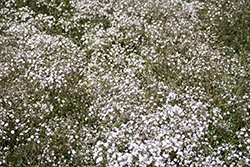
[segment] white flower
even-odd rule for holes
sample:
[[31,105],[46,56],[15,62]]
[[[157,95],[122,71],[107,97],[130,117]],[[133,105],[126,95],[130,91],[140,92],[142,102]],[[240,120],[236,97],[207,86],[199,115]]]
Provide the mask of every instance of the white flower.
[[96,160],[96,162],[97,164],[103,160],[103,157],[98,157]]

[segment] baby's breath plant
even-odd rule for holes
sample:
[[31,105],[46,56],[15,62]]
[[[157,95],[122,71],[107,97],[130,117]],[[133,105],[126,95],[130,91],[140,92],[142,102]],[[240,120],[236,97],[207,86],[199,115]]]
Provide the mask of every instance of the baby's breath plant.
[[49,0],[5,0],[0,3],[0,149],[0,166],[197,166],[250,166],[250,128],[249,113],[250,109],[249,94],[250,79],[249,62],[249,2],[245,0],[157,0],[153,1],[115,0],[77,0],[73,1]]

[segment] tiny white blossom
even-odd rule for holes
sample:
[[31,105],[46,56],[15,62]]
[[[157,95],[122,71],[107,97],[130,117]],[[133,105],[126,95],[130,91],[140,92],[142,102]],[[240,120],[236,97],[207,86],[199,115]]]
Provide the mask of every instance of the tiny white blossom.
[[98,163],[102,161],[104,159],[102,157],[98,157],[96,160],[96,163]]

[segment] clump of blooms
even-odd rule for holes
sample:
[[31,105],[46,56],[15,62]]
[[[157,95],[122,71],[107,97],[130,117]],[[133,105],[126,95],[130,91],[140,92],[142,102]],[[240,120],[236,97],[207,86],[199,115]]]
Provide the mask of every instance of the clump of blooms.
[[158,0],[154,1],[146,0],[141,1],[127,0],[79,0],[71,1],[41,0],[37,1],[25,0],[4,0],[0,5],[0,166],[3,166],[142,166],[250,166],[250,100],[250,62],[249,45],[250,37],[249,12],[250,4],[244,0],[219,1],[209,0],[204,2],[200,0]]

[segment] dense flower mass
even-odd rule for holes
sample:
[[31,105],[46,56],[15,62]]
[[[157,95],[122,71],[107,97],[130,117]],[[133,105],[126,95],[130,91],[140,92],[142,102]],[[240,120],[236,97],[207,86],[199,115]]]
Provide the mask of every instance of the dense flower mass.
[[0,166],[143,166],[201,166],[250,166],[250,7],[248,0],[136,0],[35,0],[2,0],[0,6]]

